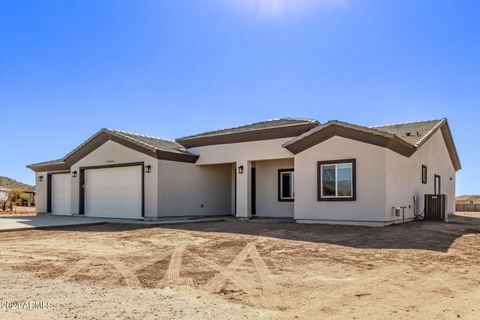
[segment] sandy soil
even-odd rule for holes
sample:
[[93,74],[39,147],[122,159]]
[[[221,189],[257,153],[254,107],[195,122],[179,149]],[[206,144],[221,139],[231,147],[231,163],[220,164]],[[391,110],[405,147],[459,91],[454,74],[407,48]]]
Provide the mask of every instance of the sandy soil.
[[[449,223],[417,222],[384,228],[283,224],[266,222],[229,222],[141,228],[127,225],[102,225],[0,233],[0,319],[370,319],[480,319],[480,217],[472,214],[453,217]],[[48,308],[38,309],[25,307],[25,302],[43,302]],[[6,308],[5,301],[22,303]]]

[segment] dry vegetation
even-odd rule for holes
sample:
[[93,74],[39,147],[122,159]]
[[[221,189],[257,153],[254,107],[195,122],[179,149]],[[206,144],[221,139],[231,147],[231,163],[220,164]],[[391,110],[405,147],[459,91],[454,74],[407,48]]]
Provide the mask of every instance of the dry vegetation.
[[37,301],[52,302],[53,308],[46,310],[1,310],[1,319],[106,319],[393,319],[477,319],[480,312],[480,219],[473,216],[456,216],[449,223],[417,222],[384,228],[375,228],[267,223],[210,223],[144,228],[122,225],[103,225],[1,233],[0,276],[0,297],[5,301]]
[[36,216],[37,214],[35,208],[36,207],[28,207],[18,206],[14,206],[14,207],[13,211],[2,211],[0,208],[0,217],[5,216],[5,217],[12,216]]

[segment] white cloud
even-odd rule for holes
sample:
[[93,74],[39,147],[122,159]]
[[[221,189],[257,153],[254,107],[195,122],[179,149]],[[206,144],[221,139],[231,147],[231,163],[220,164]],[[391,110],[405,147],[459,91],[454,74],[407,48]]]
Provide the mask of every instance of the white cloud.
[[308,12],[312,10],[332,6],[345,6],[345,0],[229,0],[235,9],[253,16],[266,17],[281,17],[289,15],[295,15],[301,13]]

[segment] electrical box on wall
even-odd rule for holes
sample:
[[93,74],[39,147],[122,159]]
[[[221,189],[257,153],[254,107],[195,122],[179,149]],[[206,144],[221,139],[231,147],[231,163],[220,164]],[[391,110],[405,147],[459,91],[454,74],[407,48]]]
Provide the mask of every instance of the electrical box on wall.
[[401,208],[399,207],[392,207],[392,215],[395,216],[399,217],[401,214]]

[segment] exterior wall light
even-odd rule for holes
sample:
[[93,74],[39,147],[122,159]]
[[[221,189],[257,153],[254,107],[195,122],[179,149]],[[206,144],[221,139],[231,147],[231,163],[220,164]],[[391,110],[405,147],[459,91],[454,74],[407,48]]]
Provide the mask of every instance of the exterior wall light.
[[238,172],[239,174],[243,174],[244,167],[242,166],[244,165],[242,165],[238,167]]
[[78,177],[77,176],[77,171],[73,171],[71,176],[74,178]]
[[150,173],[151,171],[151,165],[147,165],[146,167],[145,165],[145,173]]
[[38,181],[41,182],[43,181],[43,175],[39,175],[41,176],[38,176]]

